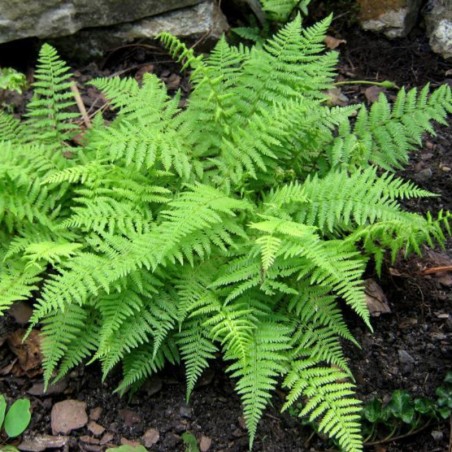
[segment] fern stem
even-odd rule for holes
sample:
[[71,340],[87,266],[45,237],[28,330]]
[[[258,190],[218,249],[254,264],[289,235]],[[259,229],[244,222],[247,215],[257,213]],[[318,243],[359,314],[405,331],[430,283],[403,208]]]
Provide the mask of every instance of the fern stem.
[[371,81],[365,80],[354,80],[352,81],[345,81],[335,82],[333,86],[353,85],[369,85],[386,88],[391,89],[400,89],[400,87],[395,84],[395,83],[388,80],[386,80],[382,82]]

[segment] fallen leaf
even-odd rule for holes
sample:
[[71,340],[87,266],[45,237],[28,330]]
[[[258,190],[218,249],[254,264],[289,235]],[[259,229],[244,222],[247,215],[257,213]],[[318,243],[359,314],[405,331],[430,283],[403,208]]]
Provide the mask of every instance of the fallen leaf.
[[181,78],[179,75],[173,73],[173,74],[170,75],[166,81],[165,79],[166,86],[169,91],[177,90],[179,87],[182,79]]
[[385,92],[385,88],[377,86],[371,86],[366,89],[365,89],[364,93],[366,98],[369,103],[373,103],[377,101],[381,93]]
[[20,329],[11,333],[8,337],[8,344],[10,349],[18,357],[18,367],[16,377],[25,374],[31,377],[33,377],[42,373],[42,356],[40,348],[41,337],[39,331],[35,330],[32,330],[24,342],[24,337],[27,331]]
[[154,73],[155,67],[153,64],[146,64],[142,66],[138,70],[135,75],[135,79],[139,82],[141,82],[144,74],[147,73]]
[[8,311],[8,312],[15,320],[18,324],[24,325],[28,323],[33,311],[31,307],[26,302],[20,301],[13,304]]
[[51,449],[61,448],[65,446],[69,439],[69,437],[65,436],[38,435],[37,435],[33,437],[25,437],[18,447],[22,451],[39,452]]
[[378,317],[382,314],[387,313],[391,313],[391,310],[389,306],[388,301],[383,291],[377,282],[373,279],[365,279],[365,292],[366,302],[371,316]]
[[60,394],[66,390],[68,383],[66,378],[65,378],[53,384],[49,384],[46,391],[43,382],[34,383],[32,387],[27,391],[28,394],[36,396],[46,396]]
[[343,106],[347,105],[349,101],[348,97],[343,94],[340,88],[333,88],[328,90],[326,94],[327,94],[328,98],[327,101],[329,106]]
[[324,39],[325,46],[332,50],[337,48],[338,47],[342,44],[346,44],[348,42],[347,41],[343,39],[339,39],[329,35],[326,35]]

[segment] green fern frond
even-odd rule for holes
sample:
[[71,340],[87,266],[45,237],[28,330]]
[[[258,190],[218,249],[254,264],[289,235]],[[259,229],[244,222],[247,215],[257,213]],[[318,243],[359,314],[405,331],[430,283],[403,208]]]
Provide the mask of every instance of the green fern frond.
[[236,390],[240,394],[244,408],[244,415],[249,435],[249,445],[251,450],[255,437],[258,423],[266,406],[270,400],[271,392],[276,386],[278,377],[285,373],[286,351],[289,347],[289,328],[272,322],[259,323],[249,340],[245,357],[237,360],[236,355],[228,350],[225,355],[225,359],[232,359],[237,361],[227,368],[233,378],[237,378]]
[[20,121],[20,120],[9,114],[3,111],[0,111],[0,141],[9,141],[18,144],[22,143],[23,137],[26,133],[26,129]]
[[349,230],[355,227],[378,221],[384,221],[402,219],[407,215],[402,212],[396,199],[418,198],[436,195],[416,187],[410,182],[404,182],[388,173],[378,176],[374,168],[367,169],[350,174],[346,171],[330,172],[325,178],[308,178],[303,185],[303,191],[307,203],[297,205],[297,220],[303,223],[316,226],[321,230],[333,231],[337,229],[342,230]]
[[268,16],[270,20],[272,20],[283,23],[287,21],[292,13],[297,10],[302,11],[305,16],[308,14],[307,8],[311,0],[260,0],[262,4],[262,8]]
[[[435,133],[431,122],[435,121],[441,124],[447,124],[446,118],[452,111],[452,90],[446,85],[439,88],[428,97],[429,88],[427,84],[419,95],[415,87],[407,93],[403,88],[399,93],[392,108],[383,94],[379,97],[378,101],[374,103],[369,112],[362,106],[354,126],[353,132],[365,145],[369,152],[368,159],[371,163],[388,170],[398,169],[408,162],[408,152],[421,144],[423,132]],[[361,164],[366,162],[361,160]]]
[[[42,322],[45,384],[56,374],[58,379],[81,362],[100,360],[104,377],[122,362],[123,379],[116,391],[134,390],[168,362],[185,364],[188,400],[201,374],[220,351],[238,385],[252,446],[259,421],[279,380],[289,389],[286,408],[301,398],[305,404],[300,414],[318,422],[321,431],[336,439],[346,452],[362,450],[358,404],[340,341],[354,341],[337,300],[342,299],[370,326],[362,278],[370,256],[380,270],[385,253],[419,252],[423,245],[445,244],[445,235],[451,233],[451,212],[422,216],[403,210],[402,199],[428,197],[432,194],[381,170],[398,168],[425,132],[433,133],[433,120],[442,124],[452,109],[451,88],[401,91],[393,105],[383,96],[368,110],[361,105],[328,108],[326,90],[332,86],[337,55],[324,49],[324,39],[331,17],[306,29],[299,15],[269,39],[251,48],[231,45],[223,38],[209,56],[196,56],[194,51],[169,34],[161,34],[161,41],[190,74],[191,86],[187,99],[169,95],[164,84],[153,75],[145,75],[141,84],[132,79],[104,78],[92,83],[108,97],[115,118],[98,113],[81,140],[70,140],[76,132],[69,70],[49,45],[42,48],[34,96],[23,124],[0,113],[0,315],[15,301],[35,297],[32,327]],[[275,18],[292,14],[292,8],[305,8],[310,1],[265,0],[264,9]]]
[[17,260],[13,261],[8,260],[7,263],[0,259],[0,316],[16,301],[29,299],[34,291],[38,290],[39,284],[42,280],[42,274],[46,266],[43,264],[32,266],[34,267],[27,266],[25,262]]
[[138,385],[154,374],[163,369],[164,365],[168,362],[175,364],[179,363],[179,357],[176,346],[169,341],[168,344],[164,344],[160,347],[158,353],[154,354],[155,345],[151,342],[143,345],[134,350],[124,357],[123,362],[123,373],[124,377],[117,389],[115,391],[122,395],[128,390]]
[[[47,386],[51,379],[55,370],[62,359],[66,359],[66,362],[77,363],[77,358],[84,359],[86,350],[91,348],[92,345],[90,341],[80,349],[76,346],[85,329],[89,321],[89,312],[86,308],[76,305],[66,306],[64,311],[59,310],[49,313],[43,321],[42,333],[43,337],[41,344],[41,349],[46,358],[43,364],[45,385]],[[72,355],[68,357],[67,353],[70,348],[72,351]],[[91,338],[90,333],[86,338]]]
[[55,49],[48,44],[44,44],[39,52],[38,64],[35,74],[36,81],[32,84],[34,95],[27,107],[27,125],[30,130],[27,135],[29,141],[45,143],[49,146],[55,147],[70,139],[75,134],[76,126],[70,121],[79,117],[78,113],[70,113],[67,108],[76,106],[74,98],[70,88],[71,86],[69,69],[59,57]]
[[369,314],[364,299],[364,295],[361,277],[365,268],[365,262],[353,247],[348,247],[344,242],[331,240],[323,242],[315,232],[315,228],[302,224],[276,218],[270,218],[265,221],[252,224],[251,227],[262,232],[278,236],[283,240],[283,245],[278,254],[285,258],[299,257],[305,259],[298,273],[298,279],[308,277],[311,284],[329,285],[338,294],[343,297],[350,306],[369,324]]
[[209,336],[208,331],[203,324],[202,318],[195,318],[189,319],[183,323],[183,327],[176,337],[176,342],[180,352],[183,361],[185,365],[187,386],[186,391],[186,399],[189,400],[197,381],[203,372],[209,365],[209,360],[214,360],[217,348],[212,340]]
[[42,261],[47,264],[48,263],[52,264],[52,265],[60,263],[64,259],[74,256],[83,245],[79,243],[63,242],[38,242],[36,243],[32,243],[27,246],[24,251],[24,259],[28,261],[27,266],[32,266],[36,265],[38,261]]
[[319,430],[337,439],[339,444],[344,450],[352,452],[362,451],[362,441],[360,423],[361,402],[354,398],[354,386],[346,381],[347,374],[335,367],[322,367],[317,359],[315,357],[302,359],[292,362],[291,368],[284,382],[284,386],[290,389],[284,409],[289,407],[303,395],[308,399],[307,403],[300,412],[299,416],[309,416],[310,422],[320,418]]

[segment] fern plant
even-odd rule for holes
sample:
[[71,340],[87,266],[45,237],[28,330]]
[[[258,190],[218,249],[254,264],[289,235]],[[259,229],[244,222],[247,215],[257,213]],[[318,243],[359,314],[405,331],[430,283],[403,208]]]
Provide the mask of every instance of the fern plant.
[[193,87],[187,105],[181,108],[179,96],[169,97],[163,84],[154,75],[145,75],[141,86],[133,79],[98,79],[92,83],[106,94],[118,115],[109,123],[99,114],[79,145],[71,141],[74,128],[68,68],[59,60],[51,46],[43,45],[34,96],[24,123],[4,114],[0,115],[0,223],[0,311],[4,311],[16,300],[36,297],[31,325],[42,324],[45,382],[59,378],[81,362],[101,361],[104,379],[117,364],[124,368],[119,393],[135,388],[168,362],[185,364],[188,399],[200,375],[220,352],[240,395],[252,447],[260,418],[279,383],[288,392],[284,410],[302,400],[300,415],[319,421],[320,430],[336,439],[344,451],[361,451],[360,403],[354,395],[354,382],[340,345],[343,339],[355,342],[343,318],[340,302],[348,305],[370,326],[362,279],[368,260],[374,257],[380,268],[385,250],[393,253],[419,251],[422,244],[444,243],[444,232],[450,232],[450,212],[426,217],[404,211],[399,200],[434,195],[394,176],[392,171],[407,161],[409,153],[419,144],[423,131],[433,132],[432,121],[444,123],[452,108],[452,92],[446,85],[429,94],[429,89],[401,91],[392,107],[383,95],[369,111],[362,105],[328,108],[325,93],[334,80],[337,54],[324,51],[322,42],[331,18],[304,29],[298,16],[261,47],[231,46],[223,38],[208,57],[198,56],[170,34],[161,34],[162,42],[190,74]]

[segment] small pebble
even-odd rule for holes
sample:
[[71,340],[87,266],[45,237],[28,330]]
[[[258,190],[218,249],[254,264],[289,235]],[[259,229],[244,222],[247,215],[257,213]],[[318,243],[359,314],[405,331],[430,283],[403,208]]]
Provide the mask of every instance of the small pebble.
[[442,431],[437,431],[435,430],[431,432],[431,435],[435,441],[439,442],[440,441],[443,439],[444,435]]

